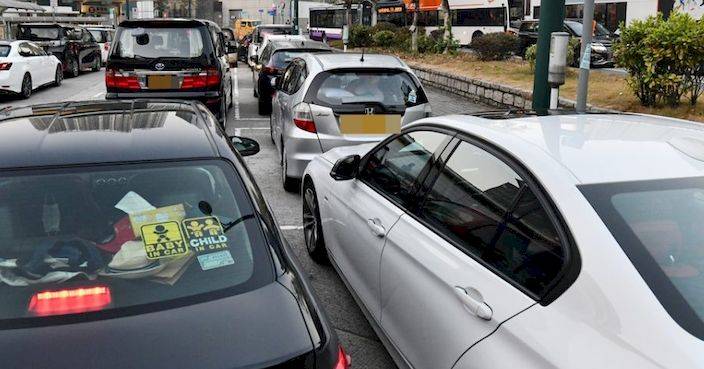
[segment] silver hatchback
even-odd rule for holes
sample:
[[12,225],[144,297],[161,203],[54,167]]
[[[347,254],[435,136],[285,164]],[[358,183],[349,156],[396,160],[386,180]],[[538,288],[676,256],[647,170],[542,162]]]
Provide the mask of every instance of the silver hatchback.
[[271,118],[271,136],[281,158],[283,186],[286,190],[294,191],[308,163],[316,156],[335,147],[360,144],[380,141],[391,134],[399,132],[402,126],[431,115],[431,110],[425,92],[418,79],[404,62],[395,57],[386,55],[346,53],[329,54],[305,54],[292,60],[282,75],[274,81],[275,88]]

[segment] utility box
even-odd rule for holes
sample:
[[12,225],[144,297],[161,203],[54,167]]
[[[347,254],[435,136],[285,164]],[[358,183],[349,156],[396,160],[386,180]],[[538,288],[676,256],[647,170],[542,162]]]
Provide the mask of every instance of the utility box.
[[555,32],[551,34],[551,37],[549,62],[548,75],[548,84],[554,88],[563,85],[565,82],[565,78],[567,63],[567,54],[569,43],[569,34],[565,32]]

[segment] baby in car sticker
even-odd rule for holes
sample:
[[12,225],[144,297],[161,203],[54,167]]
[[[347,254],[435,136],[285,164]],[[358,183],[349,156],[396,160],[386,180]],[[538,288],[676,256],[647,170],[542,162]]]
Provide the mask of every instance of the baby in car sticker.
[[145,250],[149,259],[158,259],[184,255],[192,250],[196,255],[202,270],[209,270],[234,264],[234,260],[229,250],[228,239],[218,218],[214,216],[191,218],[185,219],[180,223],[176,221],[168,221],[143,225],[140,228]]

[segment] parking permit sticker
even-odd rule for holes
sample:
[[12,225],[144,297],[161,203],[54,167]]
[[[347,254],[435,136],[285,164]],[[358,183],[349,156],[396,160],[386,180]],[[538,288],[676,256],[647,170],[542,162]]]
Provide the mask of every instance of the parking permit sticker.
[[234,260],[229,250],[220,251],[206,254],[198,255],[197,257],[202,270],[206,271],[207,270],[218,268],[234,264]]
[[146,253],[148,259],[159,259],[187,254],[188,250],[185,240],[178,222],[174,221],[165,222],[143,225],[140,230]]
[[409,93],[408,98],[408,102],[412,103],[416,103],[417,97],[416,91],[414,90],[413,90]]

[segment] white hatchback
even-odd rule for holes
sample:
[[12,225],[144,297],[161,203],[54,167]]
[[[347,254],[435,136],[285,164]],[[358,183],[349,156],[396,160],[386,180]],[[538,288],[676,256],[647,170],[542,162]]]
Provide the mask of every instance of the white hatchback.
[[26,99],[32,95],[32,91],[42,86],[51,84],[59,86],[63,80],[63,72],[60,61],[53,55],[49,55],[38,45],[30,41],[0,41],[0,92],[19,94]]
[[379,144],[334,148],[311,161],[303,175],[303,226],[308,253],[318,262],[330,259],[400,368],[438,369],[463,368],[704,368],[704,191],[704,128],[696,123],[642,115],[567,115],[494,120],[467,116],[436,117],[417,121]]

